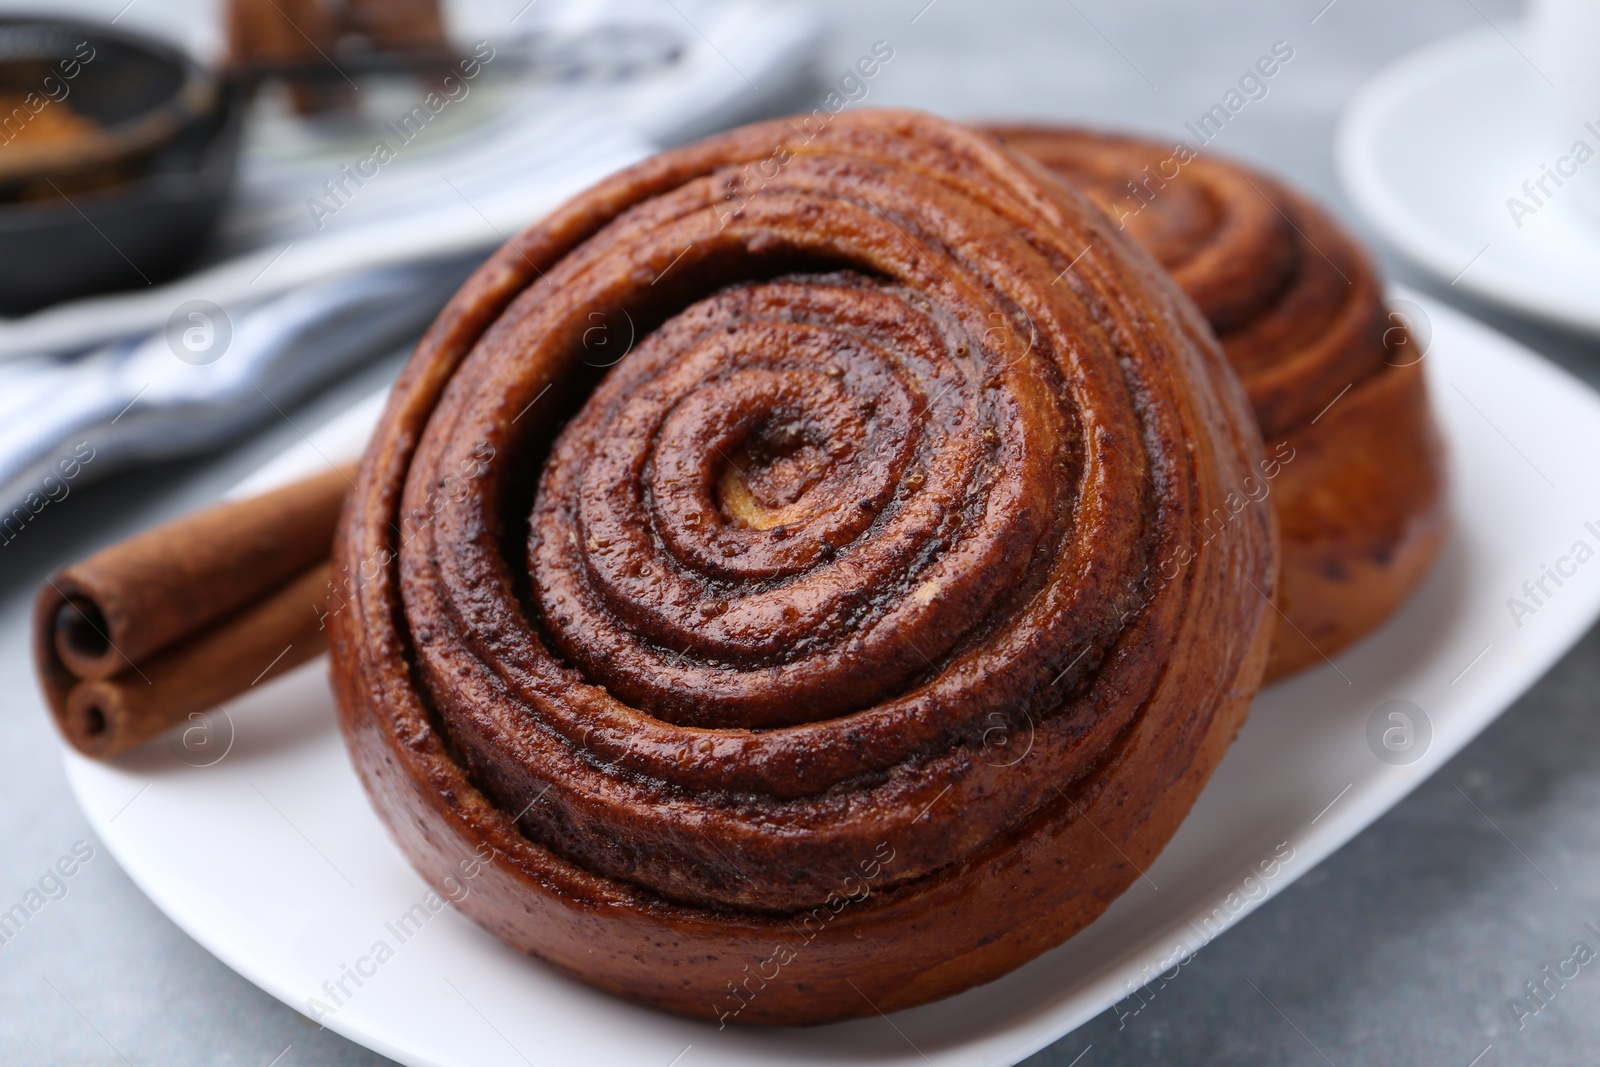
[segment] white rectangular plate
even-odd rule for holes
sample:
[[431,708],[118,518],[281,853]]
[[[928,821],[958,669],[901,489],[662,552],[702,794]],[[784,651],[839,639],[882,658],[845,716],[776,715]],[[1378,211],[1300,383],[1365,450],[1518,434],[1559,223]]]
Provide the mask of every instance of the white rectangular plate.
[[[1466,744],[1566,651],[1600,613],[1600,561],[1579,565],[1532,614],[1514,619],[1506,601],[1582,541],[1600,550],[1600,399],[1565,373],[1457,312],[1415,294],[1400,294],[1424,307],[1434,330],[1426,370],[1450,453],[1454,530],[1445,554],[1421,591],[1388,626],[1328,664],[1262,692],[1241,735],[1158,862],[1094,924],[1072,940],[998,981],[940,1003],[880,1018],[804,1030],[725,1029],[649,1011],[596,992],[509,950],[446,905],[402,941],[394,922],[428,894],[373,814],[346,758],[321,663],[309,665],[196,722],[187,732],[108,765],[65,754],[70,783],[91,823],[126,872],[174,922],[242,975],[304,1013],[341,1000],[326,1026],[408,1065],[492,1067],[534,1062],[674,1066],[1006,1064],[1016,1062],[1082,1024],[1290,884],[1390,808]],[[373,397],[258,473],[241,493],[321,468],[322,456],[358,452],[382,402]],[[1398,698],[1420,707],[1432,735],[1419,759],[1401,766],[1378,759],[1367,733],[1376,708]]]

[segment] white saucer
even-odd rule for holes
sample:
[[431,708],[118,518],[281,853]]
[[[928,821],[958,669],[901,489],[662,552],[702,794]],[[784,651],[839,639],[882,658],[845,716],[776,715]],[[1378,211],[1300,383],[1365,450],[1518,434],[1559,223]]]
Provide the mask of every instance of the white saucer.
[[[348,996],[325,1025],[404,1064],[524,1067],[531,1063],[697,1067],[775,1065],[933,1066],[1014,1063],[1073,1030],[1164,969],[1182,983],[1181,958],[1297,879],[1398,802],[1474,737],[1563,654],[1600,614],[1600,562],[1587,562],[1518,626],[1505,601],[1580,538],[1600,544],[1584,522],[1600,519],[1600,400],[1568,375],[1468,318],[1412,293],[1432,323],[1429,382],[1451,457],[1454,533],[1443,559],[1416,598],[1378,634],[1324,666],[1261,693],[1246,726],[1181,828],[1154,866],[1092,926],[1065,944],[995,983],[920,1009],[808,1030],[727,1029],[645,1010],[583,986],[511,951],[447,906],[402,940],[391,926],[429,893],[375,818],[346,757],[320,662],[286,676],[177,735],[108,765],[65,754],[71,787],[95,831],[134,881],[174,922],[241,974],[300,1011],[342,979]],[[379,397],[318,432],[252,481],[258,489],[359,449],[378,410]],[[1412,762],[1402,765],[1374,739],[1398,723],[1374,712],[1394,699],[1414,702]],[[382,939],[394,956],[374,963],[373,948]],[[365,970],[358,988],[345,968]]]
[[[1600,210],[1579,202],[1585,191],[1574,184],[1546,188],[1555,193],[1532,214],[1513,217],[1507,198],[1516,197],[1531,205],[1522,183],[1543,177],[1542,164],[1555,164],[1580,136],[1600,152],[1600,140],[1580,127],[1568,131],[1546,120],[1556,93],[1523,55],[1528,51],[1514,29],[1509,41],[1489,26],[1440,41],[1403,58],[1363,87],[1345,113],[1336,145],[1337,165],[1347,193],[1368,222],[1409,259],[1457,287],[1506,308],[1589,333],[1600,333]],[[1600,168],[1599,159],[1584,168]]]

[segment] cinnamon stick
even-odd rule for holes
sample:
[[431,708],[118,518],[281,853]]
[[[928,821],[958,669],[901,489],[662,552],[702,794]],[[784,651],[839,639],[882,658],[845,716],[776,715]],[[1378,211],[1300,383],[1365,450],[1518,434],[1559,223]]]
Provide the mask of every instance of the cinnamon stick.
[[103,757],[125,750],[249,687],[281,650],[284,654],[265,677],[311,658],[326,647],[320,621],[326,601],[326,561],[349,477],[338,469],[250,499],[222,504],[135,536],[57,572],[39,589],[34,616],[36,668],[53,714],[67,740],[87,755]]
[[221,504],[131,537],[56,573],[40,596],[54,602],[51,642],[63,665],[82,678],[109,678],[169,644],[255,600],[327,557],[340,507],[349,484],[346,474],[336,470],[248,499]]
[[328,563],[324,561],[251,608],[166,650],[151,659],[110,679],[81,679],[68,692],[63,715],[57,717],[64,734],[78,751],[100,759],[127,751],[187,719],[191,713],[205,711],[320,654],[327,649],[327,634],[321,623],[327,599]]

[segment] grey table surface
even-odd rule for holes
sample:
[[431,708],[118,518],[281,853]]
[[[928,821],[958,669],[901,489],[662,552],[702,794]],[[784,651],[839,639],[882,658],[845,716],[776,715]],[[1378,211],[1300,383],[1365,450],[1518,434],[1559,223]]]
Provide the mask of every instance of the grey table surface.
[[[1041,1066],[1177,1063],[1276,1064],[1592,1064],[1600,1062],[1600,968],[1586,967],[1522,1030],[1507,1002],[1582,940],[1600,946],[1581,924],[1600,918],[1600,629],[1594,630],[1480,738],[1389,814],[1213,944],[1133,1017],[1107,1012],[1028,1061]],[[49,569],[152,523],[204,504],[299,437],[295,427],[273,417],[250,440],[202,461],[162,465],[79,490],[47,509],[0,556],[0,902],[18,899],[75,846],[94,851],[58,899],[0,948],[0,1064],[374,1064],[388,1061],[315,1025],[236,975],[183,934],[137,890],[95,840],[67,789],[57,743],[30,678],[25,615],[34,586]],[[892,0],[825,0],[837,21],[822,72],[842,71],[878,38],[892,42],[897,55],[871,87],[870,103],[914,105],[959,118],[1060,118],[1180,136],[1183,121],[1209,107],[1273,41],[1289,41],[1296,57],[1212,147],[1257,162],[1311,190],[1365,234],[1334,179],[1331,144],[1339,112],[1363,81],[1399,56],[1443,34],[1520,17],[1519,5],[1501,0],[1215,0],[1203,4],[1178,0]],[[1490,310],[1385,255],[1389,275],[1446,299],[1600,386],[1600,344]],[[395,373],[398,353],[288,413],[300,428],[317,425]]]

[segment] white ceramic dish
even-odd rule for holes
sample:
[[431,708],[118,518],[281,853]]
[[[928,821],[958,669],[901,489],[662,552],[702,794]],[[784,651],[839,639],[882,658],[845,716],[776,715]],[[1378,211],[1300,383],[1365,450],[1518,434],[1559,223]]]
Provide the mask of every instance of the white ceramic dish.
[[[1600,333],[1600,208],[1580,202],[1588,191],[1570,181],[1559,187],[1546,182],[1547,197],[1526,192],[1522,183],[1539,181],[1581,139],[1600,152],[1600,137],[1577,124],[1567,130],[1553,118],[1555,92],[1528,59],[1520,28],[1509,28],[1507,37],[1487,26],[1444,40],[1409,55],[1366,84],[1345,112],[1336,146],[1337,163],[1346,192],[1367,221],[1405,256],[1446,281],[1505,308],[1590,333]],[[1534,212],[1512,211],[1507,202],[1513,196]],[[1581,171],[1590,180],[1600,161],[1589,161]]]
[[[1123,997],[1145,975],[1165,969],[1302,875],[1401,799],[1497,716],[1572,644],[1600,613],[1600,562],[1587,562],[1518,626],[1505,602],[1582,539],[1600,548],[1600,399],[1562,372],[1470,319],[1412,293],[1432,321],[1429,381],[1451,452],[1455,532],[1444,557],[1418,596],[1381,632],[1328,664],[1262,693],[1238,741],[1157,863],[1090,929],[994,984],[922,1009],[808,1030],[729,1029],[655,1013],[600,994],[515,954],[446,906],[402,942],[391,924],[429,892],[386,836],[353,775],[336,728],[322,663],[312,664],[228,706],[179,736],[109,765],[65,756],[73,789],[98,834],[131,877],[173,921],[247,978],[304,1013],[342,979],[349,995],[325,1025],[404,1064],[489,1067],[537,1062],[691,1066],[1010,1064],[1059,1038]],[[374,397],[251,479],[250,489],[320,468],[323,458],[358,450],[378,408]],[[1432,742],[1415,744],[1409,766],[1379,760],[1367,739],[1375,709],[1393,699],[1412,701],[1425,715]],[[380,940],[394,953],[379,964],[370,956]],[[357,988],[346,968],[367,972]]]

